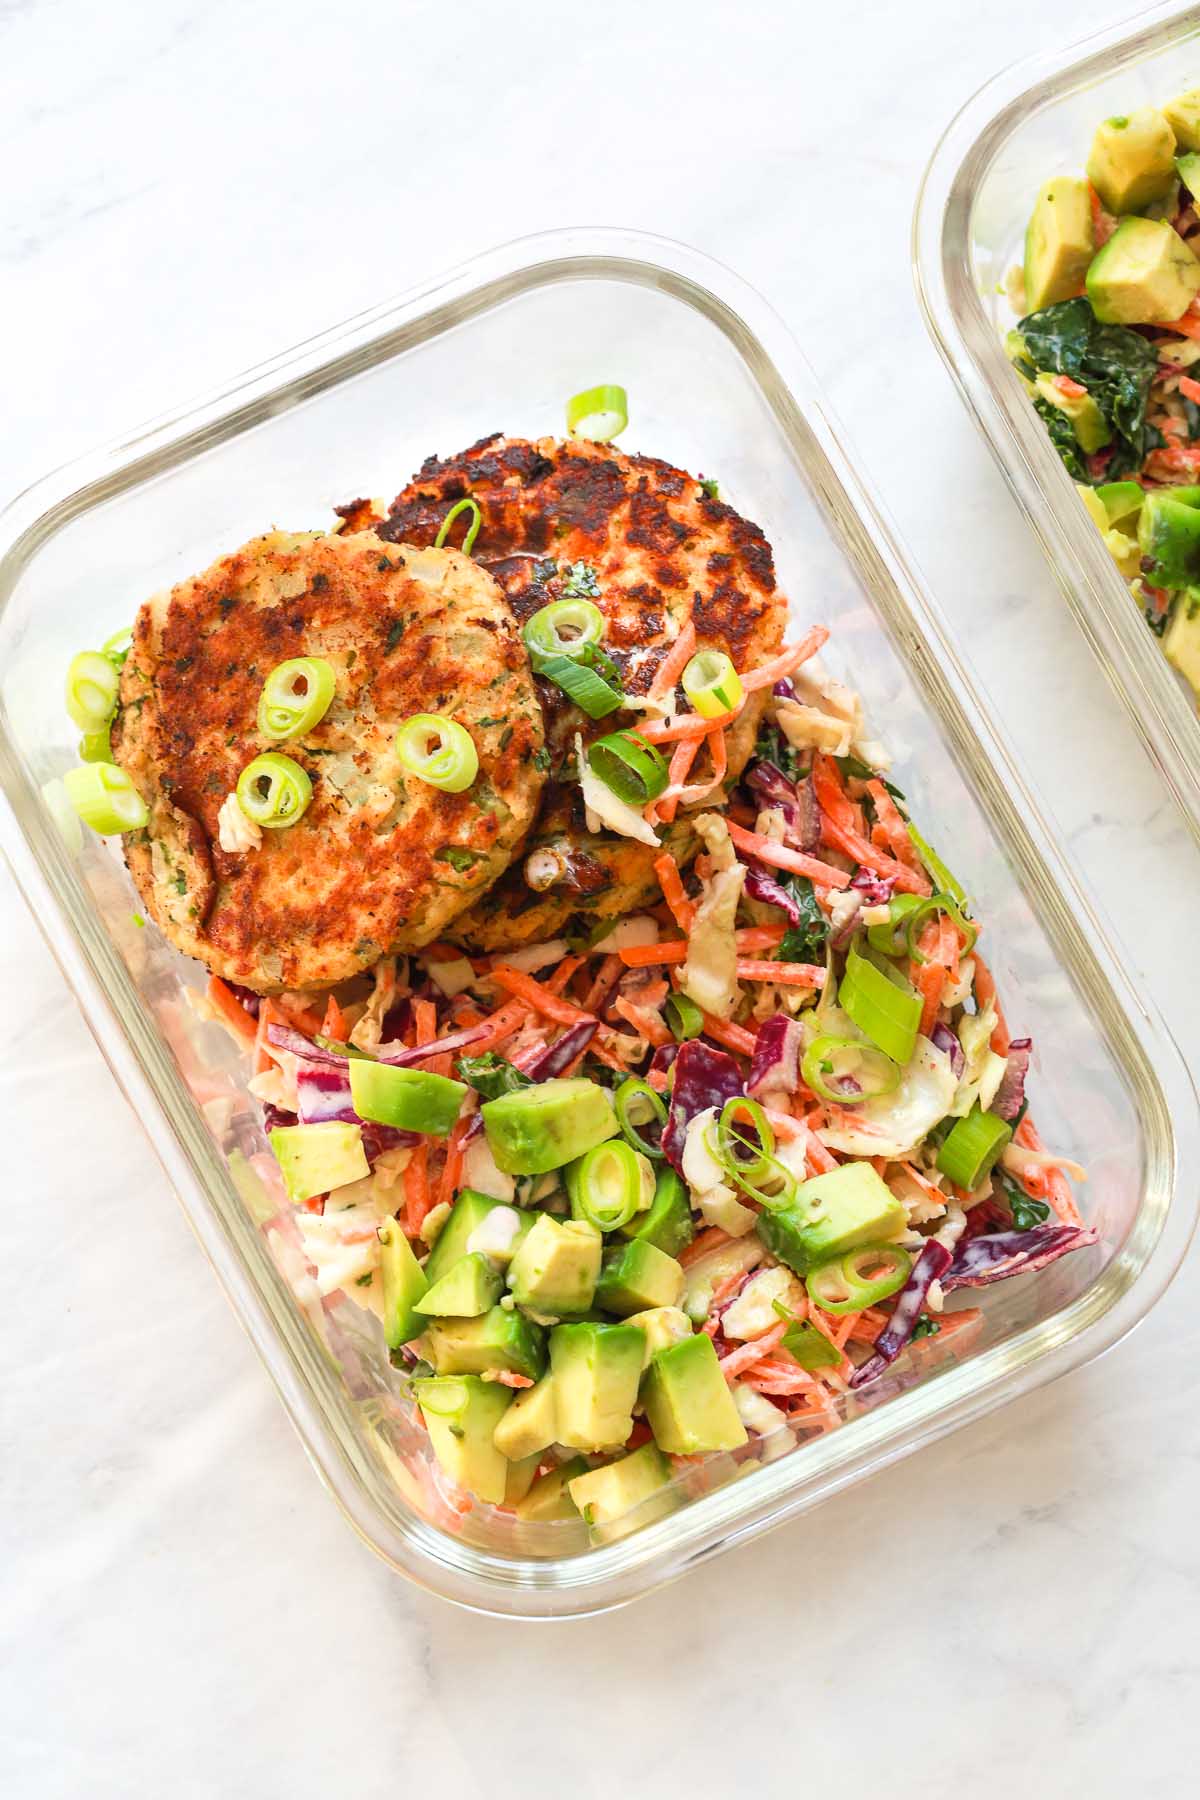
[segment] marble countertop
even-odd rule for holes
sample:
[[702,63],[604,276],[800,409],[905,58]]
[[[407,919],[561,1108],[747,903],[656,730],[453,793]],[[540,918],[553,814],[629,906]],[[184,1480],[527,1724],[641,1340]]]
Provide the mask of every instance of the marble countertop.
[[[1016,1786],[1059,1800],[1164,1793],[1191,1763],[1200,1449],[1194,1386],[1196,1254],[1144,1328],[1110,1355],[623,1613],[542,1630],[460,1614],[396,1579],[352,1537],[316,1480],[17,892],[0,874],[0,977],[8,1042],[0,1086],[5,1161],[0,1458],[0,1741],[4,1791],[20,1798],[390,1794],[408,1785],[496,1800],[550,1777],[591,1798],[631,1784],[634,1794],[791,1793],[868,1767],[893,1795],[1009,1800]],[[5,318],[0,493],[277,350],[496,241],[557,224],[620,222],[688,240],[744,273],[790,321],[1026,759],[1042,769],[1072,853],[1186,1051],[1200,1051],[1199,860],[926,339],[909,278],[908,221],[919,176],[942,124],[996,68],[1105,22],[1082,0],[1015,0],[989,13],[948,0],[845,6],[613,0],[605,8],[361,3],[345,15],[315,2],[0,0],[0,244]]]

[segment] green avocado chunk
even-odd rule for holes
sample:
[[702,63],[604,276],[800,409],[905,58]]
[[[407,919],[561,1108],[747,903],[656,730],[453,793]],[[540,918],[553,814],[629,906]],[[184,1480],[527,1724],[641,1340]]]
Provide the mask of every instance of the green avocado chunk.
[[1039,194],[1026,231],[1024,259],[1026,310],[1030,313],[1079,293],[1094,250],[1094,235],[1087,182],[1062,175],[1046,182]]
[[498,1168],[506,1174],[519,1175],[545,1173],[562,1167],[616,1134],[620,1128],[607,1091],[585,1078],[551,1080],[504,1094],[483,1104],[481,1111],[488,1142]]
[[425,1276],[430,1285],[434,1284],[467,1254],[468,1239],[491,1211],[506,1203],[468,1188],[462,1190],[443,1226],[425,1264]]
[[641,1332],[628,1326],[586,1322],[556,1326],[550,1333],[550,1358],[555,1386],[558,1441],[568,1447],[595,1451],[623,1445],[632,1430],[632,1409],[637,1400],[642,1370],[644,1339]]
[[587,1472],[588,1465],[584,1458],[576,1457],[545,1474],[534,1482],[527,1495],[515,1508],[517,1517],[524,1522],[539,1523],[579,1518],[579,1514],[569,1491],[570,1483],[574,1478]]
[[802,1276],[815,1266],[857,1247],[894,1238],[905,1227],[906,1213],[874,1169],[866,1162],[848,1163],[800,1184],[790,1204],[760,1213],[757,1224],[759,1238],[776,1257]]
[[1182,316],[1200,288],[1200,263],[1175,230],[1164,222],[1136,217],[1125,219],[1090,264],[1086,282],[1087,297],[1099,322],[1128,325],[1173,322]]
[[591,1305],[601,1264],[602,1236],[595,1226],[581,1220],[558,1220],[544,1213],[538,1216],[512,1259],[507,1276],[515,1303],[549,1314],[559,1315],[584,1313]]
[[468,1376],[441,1377],[414,1379],[413,1388],[437,1461],[456,1484],[488,1503],[499,1504],[505,1502],[508,1477],[508,1460],[494,1447],[493,1434],[510,1401],[510,1391],[500,1384],[490,1383]]
[[735,1448],[747,1441],[746,1431],[719,1365],[713,1341],[700,1332],[653,1356],[642,1393],[647,1419],[659,1447],[668,1453],[688,1455]]
[[1097,127],[1087,164],[1087,175],[1107,210],[1116,214],[1134,213],[1166,192],[1174,177],[1175,135],[1165,116],[1155,109],[1146,106],[1125,117],[1112,117]]
[[643,1239],[634,1239],[605,1251],[595,1294],[597,1308],[622,1316],[652,1308],[676,1308],[682,1296],[685,1282],[684,1271],[677,1261]]
[[536,1477],[541,1460],[541,1453],[534,1453],[523,1459],[516,1461],[509,1460],[504,1497],[504,1505],[515,1508],[518,1503],[526,1498]]
[[493,1370],[523,1374],[535,1382],[544,1374],[546,1359],[544,1330],[517,1310],[497,1305],[481,1316],[469,1319],[431,1320],[424,1337],[430,1362],[438,1375],[465,1374],[480,1375]]
[[391,1217],[379,1228],[378,1235],[381,1246],[381,1268],[385,1338],[390,1349],[398,1349],[425,1329],[426,1320],[417,1310],[417,1303],[426,1292],[426,1276],[397,1220]]
[[545,1450],[557,1440],[556,1401],[552,1375],[546,1374],[533,1387],[519,1391],[497,1428],[496,1444],[506,1457],[515,1461]]
[[370,1169],[362,1143],[361,1127],[355,1123],[330,1122],[275,1127],[269,1134],[271,1146],[280,1167],[288,1197],[295,1204],[369,1176]]
[[463,1099],[468,1091],[466,1084],[425,1070],[395,1067],[363,1059],[351,1059],[347,1065],[354,1109],[362,1119],[385,1124],[394,1128],[445,1137],[453,1129]]
[[419,1314],[431,1316],[473,1318],[489,1310],[498,1299],[503,1287],[503,1277],[485,1255],[475,1252],[464,1257],[433,1285],[416,1304],[415,1309]]
[[[671,1467],[667,1458],[653,1442],[645,1445],[613,1462],[574,1477],[569,1484],[571,1496],[585,1522],[603,1539],[615,1535],[612,1527],[670,1483]],[[649,1513],[643,1513],[636,1524],[649,1522]]]
[[1169,625],[1163,639],[1163,648],[1168,660],[1184,677],[1196,693],[1200,696],[1200,595],[1185,593],[1179,596]]
[[1163,115],[1173,132],[1178,145],[1188,152],[1200,151],[1200,88],[1194,88],[1166,103],[1162,109]]
[[657,1176],[654,1198],[648,1210],[637,1214],[622,1230],[622,1234],[630,1239],[646,1241],[669,1256],[676,1257],[693,1239],[695,1232],[687,1188],[675,1170],[665,1166]]
[[1154,585],[1173,589],[1200,583],[1200,508],[1181,502],[1173,490],[1154,490],[1147,493],[1138,521],[1138,542],[1143,557],[1150,559],[1153,565],[1147,577]]
[[1101,484],[1093,490],[1104,509],[1108,526],[1115,527],[1139,512],[1144,501],[1145,491],[1138,482],[1131,481],[1119,481]]
[[643,1356],[643,1373],[647,1369],[654,1354],[691,1335],[693,1330],[692,1320],[679,1306],[659,1306],[626,1316],[624,1323],[641,1331],[645,1341]]
[[1050,405],[1061,411],[1069,421],[1077,441],[1085,454],[1092,454],[1111,440],[1112,432],[1099,406],[1091,394],[1065,394],[1059,385],[1063,378],[1047,372],[1039,372],[1035,381],[1036,392]]
[[1177,170],[1181,181],[1195,199],[1200,193],[1200,155],[1192,151],[1176,159]]

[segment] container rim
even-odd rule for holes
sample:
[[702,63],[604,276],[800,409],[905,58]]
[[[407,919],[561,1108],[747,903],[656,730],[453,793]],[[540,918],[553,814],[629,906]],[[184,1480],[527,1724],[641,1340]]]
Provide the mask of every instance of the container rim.
[[1196,1221],[1200,1117],[1194,1084],[1156,1009],[1131,986],[1105,925],[1059,852],[1052,824],[877,501],[867,493],[795,341],[765,300],[721,264],[669,239],[617,229],[570,229],[531,236],[496,248],[243,374],[223,389],[63,468],[24,492],[0,517],[9,546],[0,560],[0,611],[24,562],[66,520],[142,478],[266,417],[285,392],[289,406],[451,324],[539,283],[594,278],[637,281],[699,308],[728,336],[754,372],[779,376],[781,425],[820,448],[826,462],[819,498],[828,512],[854,523],[842,533],[851,563],[875,598],[935,721],[972,767],[975,793],[1055,951],[1098,1022],[1138,1104],[1150,1146],[1141,1208],[1129,1237],[1086,1291],[1059,1312],[790,1456],[769,1464],[618,1541],[569,1558],[521,1561],[477,1551],[405,1512],[346,1422],[349,1403],[281,1282],[276,1295],[255,1280],[246,1254],[253,1227],[237,1207],[232,1222],[219,1220],[209,1191],[233,1195],[227,1169],[99,918],[79,909],[73,869],[0,718],[0,837],[22,889],[115,1077],[177,1190],[192,1228],[259,1354],[322,1480],[363,1540],[394,1567],[445,1599],[498,1616],[578,1616],[618,1606],[798,1513],[951,1430],[1099,1354],[1131,1329],[1160,1297],[1182,1259]]

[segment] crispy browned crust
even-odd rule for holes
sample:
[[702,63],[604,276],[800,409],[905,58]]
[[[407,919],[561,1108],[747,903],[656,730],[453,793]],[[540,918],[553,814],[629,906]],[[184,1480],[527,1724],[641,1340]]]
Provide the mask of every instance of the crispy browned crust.
[[[480,506],[484,521],[472,554],[496,577],[521,622],[560,594],[561,580],[544,566],[587,562],[598,574],[595,601],[606,618],[605,644],[619,668],[626,693],[644,695],[690,610],[701,647],[723,648],[742,669],[763,660],[779,649],[786,619],[786,602],[776,587],[772,551],[761,529],[706,492],[696,478],[662,461],[579,440],[518,440],[495,435],[448,459],[430,458],[395,501],[378,535],[393,541],[432,543],[451,505],[469,492]],[[636,710],[592,723],[555,686],[537,677],[555,776],[547,787],[529,846],[554,845],[568,854],[568,881],[540,897],[528,890],[520,861],[457,923],[452,935],[483,949],[554,937],[579,912],[596,919],[616,916],[646,901],[657,890],[652,865],[658,851],[612,833],[588,834],[570,756],[576,731],[586,740],[638,722]],[[754,695],[729,737],[730,780],[737,778],[749,757],[766,695]],[[685,858],[695,843],[683,818],[663,844]]]
[[[531,823],[542,782],[543,727],[525,652],[501,593],[488,573],[457,552],[386,546],[371,532],[345,536],[273,533],[256,540],[141,608],[123,677],[113,750],[151,807],[148,827],[127,841],[127,863],[150,913],[177,946],[225,977],[260,991],[326,985],[355,974],[390,950],[417,948],[436,936],[502,872]],[[265,834],[260,848],[231,854],[220,847],[218,813],[245,764],[266,750],[280,750],[304,766],[313,781],[313,801],[300,822]],[[337,674],[337,697],[323,720],[303,738],[276,745],[257,735],[255,716],[263,679],[278,662],[304,654],[327,658]],[[448,713],[469,729],[479,752],[480,776],[469,791],[450,795],[403,773],[392,746],[398,724],[418,712]]]

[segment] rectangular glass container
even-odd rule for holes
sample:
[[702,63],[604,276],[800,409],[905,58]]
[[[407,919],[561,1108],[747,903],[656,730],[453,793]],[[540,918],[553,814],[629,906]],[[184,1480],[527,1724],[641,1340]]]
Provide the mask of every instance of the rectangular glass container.
[[[860,480],[793,341],[763,300],[721,267],[680,246],[630,233],[569,231],[514,244],[310,342],[213,397],[36,486],[7,509],[0,538],[0,831],[17,876],[117,1078],[160,1155],[200,1242],[258,1350],[321,1476],[361,1536],[394,1567],[445,1598],[497,1614],[558,1617],[613,1607],[819,1502],[853,1481],[1098,1353],[1139,1320],[1171,1279],[1195,1222],[1196,1093],[1173,1045],[1064,863],[1036,796],[996,730],[891,530]],[[321,1304],[247,1161],[265,1148],[241,1067],[222,1030],[199,1019],[185,1000],[203,974],[132,920],[137,901],[114,846],[92,839],[73,861],[40,799],[39,785],[75,761],[75,736],[62,711],[62,677],[70,655],[128,622],[138,602],[272,524],[299,529],[332,525],[332,505],[359,495],[392,495],[430,451],[450,452],[495,428],[532,436],[561,430],[566,395],[618,376],[631,394],[627,444],[720,479],[724,494],[768,532],[797,627],[819,619],[833,627],[828,664],[859,688],[921,825],[966,882],[988,927],[989,954],[1013,1023],[1039,1046],[1033,1099],[1044,1135],[1089,1168],[1081,1202],[1102,1243],[985,1296],[983,1328],[952,1358],[928,1338],[892,1374],[849,1403],[845,1425],[779,1456],[780,1442],[685,1472],[643,1524],[613,1541],[591,1541],[582,1522],[524,1526],[486,1506],[460,1514],[449,1504],[370,1317],[346,1301]]]
[[1200,16],[1194,6],[1156,6],[1060,52],[1042,54],[1013,66],[983,87],[953,120],[936,148],[922,185],[914,220],[913,254],[917,286],[928,328],[1038,540],[1075,617],[1197,836],[1200,832],[1200,718],[1192,691],[1165,660],[1159,640],[1150,632],[1005,355],[1002,334],[1016,320],[1003,289],[1006,275],[1022,259],[1025,228],[1041,185],[1056,174],[1082,174],[1096,126],[1106,117],[1161,103],[1200,83]]

